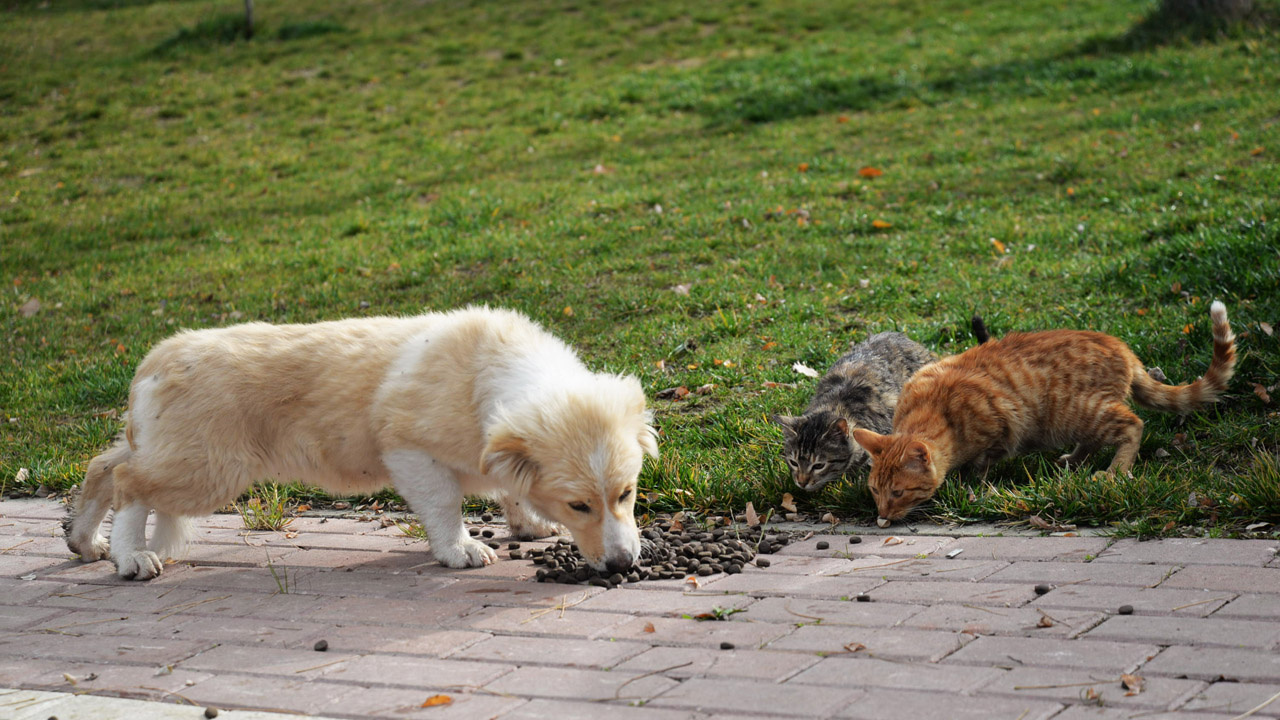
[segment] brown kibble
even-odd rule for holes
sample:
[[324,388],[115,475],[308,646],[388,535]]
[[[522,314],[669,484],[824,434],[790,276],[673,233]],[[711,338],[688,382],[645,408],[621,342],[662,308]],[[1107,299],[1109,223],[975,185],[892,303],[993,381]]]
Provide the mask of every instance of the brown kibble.
[[871,596],[867,594],[863,593],[856,596],[856,602],[871,602]]
[[735,646],[733,643],[725,641],[720,643],[720,649],[725,650],[731,650],[735,648]]
[[[211,706],[210,707],[206,707],[203,714],[205,718],[210,719],[217,718],[219,714],[219,708]],[[51,720],[56,720],[56,718],[51,718]]]
[[1123,615],[1129,615],[1133,613],[1134,609],[1132,605],[1125,604],[1119,607],[1118,610],[1118,614]]
[[1034,590],[1037,595],[1043,595],[1049,592],[1051,588],[1046,584],[1039,584],[1035,586]]

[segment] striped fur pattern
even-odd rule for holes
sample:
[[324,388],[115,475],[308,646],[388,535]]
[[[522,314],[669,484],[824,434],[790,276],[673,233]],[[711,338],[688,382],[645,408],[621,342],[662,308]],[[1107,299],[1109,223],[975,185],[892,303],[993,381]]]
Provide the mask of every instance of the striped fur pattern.
[[1107,474],[1127,473],[1137,455],[1144,423],[1128,406],[1130,396],[1141,407],[1182,414],[1218,400],[1233,374],[1235,362],[1234,339],[1223,303],[1214,301],[1210,310],[1213,326],[1213,358],[1205,375],[1190,385],[1168,386],[1153,378],[1130,348],[1118,338],[1096,332],[1065,330],[1011,334],[925,367],[904,385],[894,418],[892,434],[883,435],[864,429],[854,430],[854,438],[873,458],[869,484],[882,520],[898,519],[934,494],[950,469],[970,463],[981,469],[993,462],[1030,451],[1074,445],[1074,449],[1057,460],[1066,467],[1080,464],[1095,450],[1106,445],[1117,447]]
[[774,416],[773,421],[782,427],[784,439],[783,456],[798,487],[814,493],[847,472],[865,465],[868,459],[864,450],[853,441],[850,434],[853,428],[861,427],[886,432],[890,431],[895,406],[902,384],[923,365],[936,359],[925,347],[896,332],[879,333],[856,345],[833,365],[819,382],[814,397],[802,416]]

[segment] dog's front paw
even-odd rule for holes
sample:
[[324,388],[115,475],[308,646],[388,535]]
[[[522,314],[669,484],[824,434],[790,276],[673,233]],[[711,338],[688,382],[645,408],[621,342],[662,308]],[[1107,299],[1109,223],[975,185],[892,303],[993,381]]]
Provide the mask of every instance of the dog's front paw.
[[435,556],[443,565],[453,568],[479,567],[496,562],[497,556],[493,549],[475,539],[467,538],[459,543],[452,545],[437,547],[433,549]]
[[132,552],[122,557],[116,559],[118,576],[124,579],[147,580],[160,575],[163,569],[163,562],[156,553],[146,550]]
[[107,557],[109,553],[109,544],[107,539],[99,534],[86,543],[79,543],[68,540],[68,546],[71,551],[79,556],[79,560],[86,563],[93,562]]

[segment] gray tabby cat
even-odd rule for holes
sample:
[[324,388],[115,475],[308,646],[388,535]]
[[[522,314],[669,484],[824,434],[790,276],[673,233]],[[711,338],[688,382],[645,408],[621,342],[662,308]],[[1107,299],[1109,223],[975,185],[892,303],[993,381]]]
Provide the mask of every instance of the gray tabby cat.
[[929,350],[898,332],[883,332],[855,346],[832,366],[818,384],[815,395],[801,417],[773,416],[772,420],[782,427],[784,436],[784,458],[798,487],[808,491],[816,492],[848,471],[867,463],[868,455],[852,438],[852,430],[861,426],[881,434],[891,432],[892,420],[900,389],[907,379],[924,365],[937,359]]
[[[852,429],[862,427],[882,434],[891,432],[893,416],[900,388],[916,370],[937,358],[923,346],[896,332],[886,332],[875,335],[855,346],[835,363],[820,381],[814,396],[804,414],[798,417],[774,416],[772,420],[784,428],[784,456],[797,486],[814,493],[849,470],[865,464],[868,459],[866,452],[852,438]],[[975,314],[971,320],[971,330],[980,345],[991,338],[982,318]]]

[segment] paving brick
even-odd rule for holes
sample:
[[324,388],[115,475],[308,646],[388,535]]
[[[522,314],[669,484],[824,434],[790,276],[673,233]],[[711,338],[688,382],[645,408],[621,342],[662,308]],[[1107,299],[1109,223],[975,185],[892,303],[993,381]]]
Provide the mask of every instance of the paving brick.
[[17,636],[0,637],[0,656],[57,659],[86,662],[102,662],[126,664],[142,664],[158,666],[176,663],[208,647],[209,643],[169,638],[136,638],[95,635],[78,636],[52,634],[39,636],[39,642],[33,642],[31,637]]
[[66,613],[66,611],[54,608],[7,606],[0,605],[0,632],[6,632],[22,630],[41,624],[45,621]]
[[181,693],[189,685],[214,677],[206,673],[177,670],[172,670],[167,667],[111,665],[79,663],[58,663],[58,665],[32,677],[22,684],[27,687],[34,687],[69,693],[88,693],[137,698],[172,699],[171,693]]
[[[329,706],[326,713],[361,718],[421,718],[433,720],[491,720],[496,717],[528,703],[526,699],[450,690],[446,694],[423,689],[414,690],[384,687],[365,687],[349,693],[345,693]],[[423,701],[437,694],[445,694],[452,700],[447,704],[422,708]],[[328,686],[321,686],[318,691],[328,691]]]
[[931,630],[946,630],[977,635],[1012,635],[1016,636],[1069,638],[1089,630],[1107,617],[1101,613],[1090,611],[1053,610],[1049,611],[1030,608],[986,608],[974,605],[941,604],[932,606],[902,622],[902,626]]
[[961,548],[965,551],[958,557],[968,560],[981,559],[1012,561],[1037,561],[1086,562],[1100,554],[1111,542],[1108,538],[1096,537],[967,537],[958,539],[947,550]]
[[[807,555],[772,555],[761,556],[767,558],[770,564],[768,568],[755,568],[749,565],[743,573],[754,573],[796,575],[819,575],[848,568],[852,561],[842,555],[834,557],[818,557]],[[872,559],[868,562],[874,562],[878,559]]]
[[1105,564],[1095,563],[1044,561],[1022,561],[1011,564],[984,579],[989,582],[1044,584],[1059,586],[1071,583],[1087,583],[1091,587],[1108,585],[1117,586],[1153,587],[1163,581],[1171,568],[1164,566],[1111,563]]
[[667,677],[682,678],[703,676],[712,677],[747,678],[770,682],[779,682],[818,662],[817,656],[798,653],[748,649],[739,647],[732,650],[722,650],[717,648],[655,647],[619,665],[616,669],[633,672],[660,672]]
[[1200,565],[1188,567],[1173,575],[1159,587],[1166,588],[1187,588],[1217,590],[1240,593],[1257,593],[1280,594],[1280,569],[1231,566]]
[[393,625],[435,627],[452,622],[477,609],[478,603],[450,602],[435,599],[432,595],[421,599],[380,598],[359,596],[338,598],[324,598],[316,604],[301,609],[297,616],[311,621],[344,624]]
[[113,586],[97,585],[62,585],[61,589],[43,600],[42,604],[47,606],[102,611],[116,611],[136,613],[153,613],[166,614],[213,601],[220,596],[209,590],[136,583],[126,585]]
[[[607,717],[611,720],[694,720],[695,713],[683,710],[659,709],[650,706],[636,707],[614,704],[607,705],[607,713],[599,703],[591,703],[560,700],[535,699],[499,716],[499,720],[599,720],[603,717]],[[703,717],[698,715],[699,720]]]
[[793,685],[780,685],[748,680],[705,678],[692,678],[651,701],[651,706],[685,708],[698,711],[727,713],[738,712],[756,713],[765,712],[778,715],[808,717],[824,717],[861,697],[862,691],[843,688]]
[[0,656],[0,688],[8,688],[31,687],[34,679],[51,672],[62,672],[62,668],[68,664],[64,661],[10,657]]
[[1066,703],[1080,702],[1090,690],[1096,694],[1103,705],[1127,708],[1143,708],[1166,709],[1173,707],[1205,686],[1202,681],[1157,677],[1144,677],[1142,692],[1134,695],[1125,695],[1128,691],[1121,685],[1119,672],[1114,674],[1035,668],[1016,668],[999,675],[991,682],[976,690],[973,694],[982,696],[999,695],[1011,697],[1058,701]]
[[813,666],[789,679],[788,684],[807,684],[902,689],[946,692],[960,694],[989,683],[1007,672],[1000,669],[937,664],[922,662],[891,662],[863,656],[858,653],[825,658]]
[[[82,563],[78,561],[69,561],[50,570],[43,574],[40,579],[69,583],[122,586],[139,584],[135,581],[122,579],[118,576],[112,563],[104,560],[90,563]],[[180,565],[169,564],[165,566],[162,577],[148,582],[148,584],[162,584],[160,580],[169,581],[178,580],[190,574],[190,569]]]
[[216,544],[194,543],[176,560],[185,564],[207,566],[225,566],[266,567],[271,564],[281,568],[286,558],[297,553],[294,549],[274,547],[249,547],[242,544]]
[[340,652],[316,652],[312,650],[253,647],[221,645],[189,658],[181,663],[181,668],[219,674],[228,673],[281,676],[292,678],[314,678],[334,672],[358,656]]
[[0,502],[0,518],[12,518],[50,520],[60,521],[66,515],[66,508],[63,503],[56,501],[36,499],[9,499]]
[[1183,616],[1203,617],[1209,615],[1236,596],[1232,593],[1177,589],[1092,586],[1086,584],[1056,588],[1032,602],[1031,606],[1053,611],[1058,608],[1101,611],[1114,614],[1121,605],[1132,605],[1136,614],[1172,614]]
[[[392,655],[364,655],[352,659],[325,672],[325,680],[357,683],[421,688],[425,687],[443,690],[453,687],[479,687],[512,671],[514,666],[507,664]],[[314,653],[313,657],[323,657],[328,653]]]
[[1084,636],[1090,639],[1100,639],[1151,642],[1166,645],[1180,644],[1203,646],[1243,647],[1261,649],[1269,649],[1280,642],[1280,624],[1262,621],[1209,618],[1138,616],[1112,616]]
[[856,720],[883,720],[888,717],[905,718],[945,717],[949,720],[990,720],[994,718],[1019,718],[1023,720],[1043,720],[1055,716],[1062,708],[1061,704],[1044,701],[986,697],[975,698],[943,694],[882,689],[870,690],[856,702],[844,707],[835,717]]
[[22,605],[39,601],[43,601],[55,593],[68,591],[76,586],[66,583],[53,581],[42,578],[26,580],[7,578],[0,578],[0,604],[11,605]]
[[45,535],[27,535],[29,536],[0,539],[0,564],[5,556],[43,556],[66,560],[72,559],[72,555],[67,546],[66,541],[63,537],[52,537]]
[[175,616],[183,622],[174,629],[172,636],[187,639],[214,641],[222,643],[266,647],[307,647],[314,643],[313,639],[325,633],[326,626],[315,623],[302,623],[283,620],[270,620],[247,618],[203,617],[199,618]]
[[552,608],[531,609],[527,608],[485,608],[463,619],[460,623],[472,629],[502,634],[525,635],[542,635],[585,638],[591,638],[610,635],[615,628],[633,619],[627,614],[580,611],[575,609],[560,610]]
[[819,600],[799,598],[771,597],[759,600],[747,607],[746,612],[730,616],[731,620],[737,622],[761,622],[793,624],[820,622],[824,625],[849,625],[861,627],[891,627],[922,611],[922,607],[915,605],[888,603],[867,603],[850,600]]
[[[1195,693],[1187,703],[1182,706],[1181,710],[1226,713],[1236,716],[1256,708],[1280,693],[1280,684],[1270,684],[1227,682],[1216,682]],[[1275,701],[1257,711],[1254,716],[1262,718],[1270,717],[1275,718],[1280,717],[1280,701]]]
[[28,535],[49,535],[51,532],[49,523],[36,520],[22,520],[15,517],[5,515],[0,507],[0,536],[9,537],[16,537]]
[[145,613],[127,614],[122,611],[75,611],[69,610],[31,629],[31,634],[58,634],[64,636],[80,636],[95,635],[121,637],[173,638],[178,628],[185,622],[185,618],[172,617],[161,619]]
[[371,582],[366,573],[334,571],[313,571],[299,570],[294,577],[290,592],[309,594],[344,596],[351,595],[393,597],[417,597],[434,592],[454,582],[453,577],[407,574],[381,577],[378,582]]
[[823,577],[752,573],[742,573],[725,577],[708,588],[707,592],[744,593],[753,597],[781,596],[832,599],[855,596],[883,584],[883,580],[873,577]]
[[1194,565],[1203,564],[1216,565],[1263,566],[1276,558],[1276,550],[1280,543],[1274,540],[1234,540],[1199,538],[1173,538],[1157,541],[1119,540],[1098,556],[1097,563],[1148,563],[1162,565]]
[[393,653],[434,657],[444,657],[494,636],[487,633],[464,630],[444,630],[429,628],[397,628],[390,632],[386,627],[366,625],[333,625],[309,639],[303,647],[312,647],[316,641],[323,639],[328,643],[330,650],[347,653]]
[[745,609],[756,603],[756,599],[743,595],[657,591],[644,592],[628,587],[623,587],[597,594],[574,607],[578,609],[628,613],[636,615],[696,615],[711,612],[716,609]]
[[874,558],[862,558],[846,561],[840,567],[824,570],[817,574],[833,576],[874,577],[889,580],[934,580],[956,582],[970,582],[983,579],[1008,566],[1008,562],[987,560],[949,560],[935,556],[928,558],[900,558],[896,559]]
[[1074,705],[1064,710],[1061,714],[1054,716],[1054,720],[1132,720],[1136,717],[1146,720],[1239,720],[1229,715],[1188,712],[1180,710],[1169,712],[1153,712],[1147,711],[1136,713],[1132,710],[1125,710],[1101,707]]
[[559,698],[577,700],[648,700],[677,686],[676,681],[656,675],[633,674],[616,671],[607,671],[560,668],[524,667],[508,673],[485,685],[483,689],[496,693],[526,697]]
[[548,607],[561,605],[568,598],[576,602],[584,597],[590,598],[607,592],[604,588],[584,585],[567,585],[527,581],[521,582],[500,579],[484,580],[463,579],[425,596],[433,600],[511,607]]
[[791,632],[793,628],[789,625],[765,623],[706,621],[678,618],[653,617],[649,618],[633,618],[610,631],[607,636],[614,638],[654,644],[711,647],[719,647],[724,642],[729,642],[739,647],[758,648]]
[[1280,654],[1249,650],[1176,646],[1166,649],[1142,668],[1142,675],[1184,676],[1190,678],[1214,681],[1219,678],[1244,682],[1280,683]]
[[[870,657],[891,660],[934,662],[952,653],[971,640],[972,636],[959,633],[905,629],[871,629],[840,626],[806,625],[767,646],[772,650],[799,650],[817,653],[842,653],[855,650]],[[856,649],[859,644],[865,648]]]
[[1214,617],[1232,617],[1257,619],[1280,620],[1280,599],[1273,595],[1265,595],[1250,594],[1242,595],[1222,606],[1214,613]]
[[60,558],[36,556],[5,555],[0,557],[0,577],[19,578],[30,575],[45,575],[56,574],[81,564],[77,561],[66,558]]
[[946,663],[992,666],[1005,668],[1028,667],[1076,669],[1118,674],[1132,671],[1159,652],[1160,648],[1154,645],[1085,640],[1081,639],[1070,642],[1053,639],[998,637],[985,636],[976,639],[945,659]]
[[[196,599],[178,603],[159,611],[163,613],[173,612],[183,614],[225,617],[252,617],[262,619],[280,619],[284,620],[305,619],[317,619],[307,614],[336,601],[332,598],[310,595],[249,592],[238,590],[229,591],[201,590],[205,594]],[[379,599],[375,598],[369,602],[374,608]],[[175,593],[183,588],[174,587]]]
[[783,549],[782,554],[811,554],[827,552],[836,553],[841,557],[852,559],[875,557],[890,559],[925,556],[947,551],[954,547],[955,539],[943,536],[865,536],[862,543],[855,545],[837,545],[848,540],[836,535],[836,540],[829,540],[833,549],[828,551],[805,550],[812,547],[818,541],[816,537],[802,544],[792,544]]
[[650,645],[636,642],[617,642],[610,640],[589,640],[540,637],[498,636],[481,641],[451,654],[449,658],[460,658],[525,665],[549,665],[592,668],[610,668],[626,659],[649,650]]
[[198,683],[182,692],[183,696],[200,705],[249,709],[263,711],[327,715],[342,698],[353,693],[362,692],[358,688],[308,682],[300,679],[241,675],[221,675]]
[[1029,584],[1004,584],[987,582],[963,583],[916,581],[891,581],[868,592],[874,601],[901,602],[920,604],[949,603],[958,603],[998,607],[1015,607],[1024,605],[1036,597],[1033,586]]

